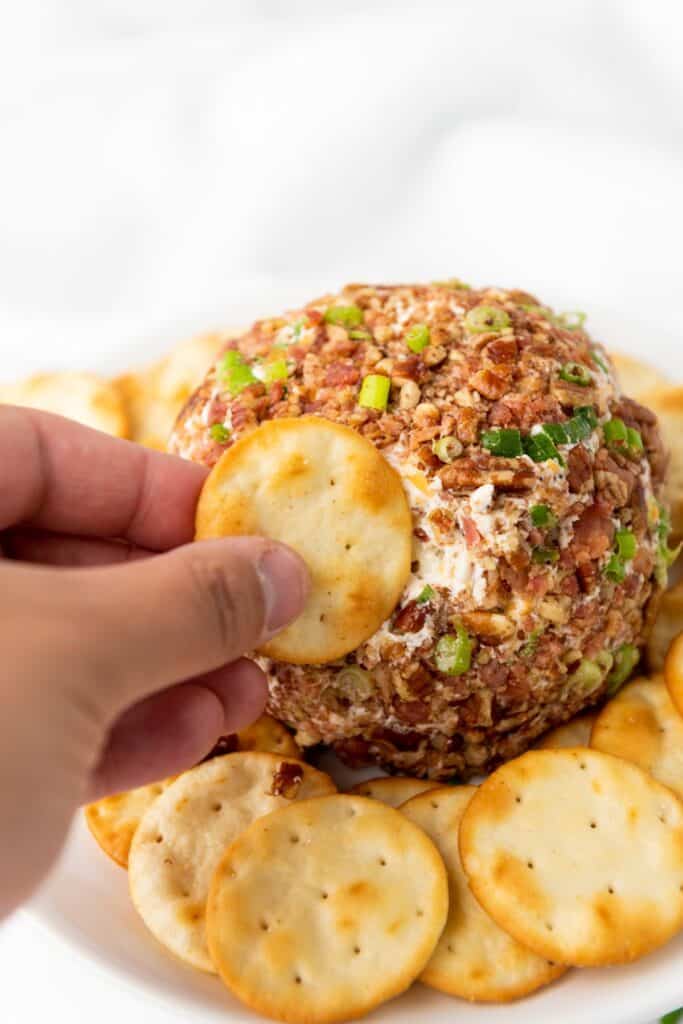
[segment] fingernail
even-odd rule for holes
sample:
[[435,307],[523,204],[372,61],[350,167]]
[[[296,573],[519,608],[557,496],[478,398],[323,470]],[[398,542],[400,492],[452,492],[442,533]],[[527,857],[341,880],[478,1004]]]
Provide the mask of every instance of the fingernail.
[[305,604],[309,589],[309,577],[303,560],[289,548],[279,545],[273,545],[263,555],[259,561],[257,569],[262,585],[266,603],[265,627],[263,641],[267,640],[299,615]]

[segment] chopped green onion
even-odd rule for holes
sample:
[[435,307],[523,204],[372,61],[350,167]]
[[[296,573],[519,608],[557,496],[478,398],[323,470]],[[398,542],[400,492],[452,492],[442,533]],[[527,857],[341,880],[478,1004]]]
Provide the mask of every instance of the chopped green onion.
[[436,595],[434,588],[427,584],[420,593],[415,600],[417,604],[425,604],[431,601]]
[[280,380],[287,380],[289,373],[287,364],[284,359],[280,359],[264,364],[263,371],[263,383],[270,384]]
[[354,305],[343,306],[342,305],[329,307],[324,314],[325,323],[341,326],[347,329],[358,327],[363,322],[363,312],[358,306]]
[[582,329],[587,317],[586,312],[572,311],[558,314],[555,317],[555,323],[559,326],[569,330],[573,330]]
[[558,521],[557,518],[548,506],[544,504],[533,505],[530,511],[531,519],[534,526],[542,528],[552,528],[556,526]]
[[603,430],[606,441],[609,447],[624,450],[628,445],[628,432],[625,424],[621,418],[612,418],[603,425]]
[[373,691],[372,678],[369,672],[354,664],[346,666],[337,674],[335,681],[337,687],[356,697],[367,697],[371,696]]
[[441,280],[431,282],[433,286],[440,287],[450,288],[458,290],[471,290],[471,286],[458,278],[449,278],[451,279]]
[[473,333],[484,333],[501,331],[510,325],[510,318],[506,311],[490,305],[479,305],[469,310],[464,319],[466,327]]
[[209,428],[209,434],[214,441],[219,444],[226,444],[230,438],[230,431],[224,424],[216,423]]
[[552,318],[552,311],[547,307],[536,304],[531,304],[523,303],[518,306],[526,312],[534,313],[547,319]]
[[564,444],[568,443],[570,439],[564,424],[558,423],[547,423],[542,426],[543,432],[547,434],[556,444]]
[[463,451],[463,444],[455,437],[450,435],[439,439],[432,441],[432,451],[443,463],[452,463]]
[[384,411],[387,407],[390,388],[390,379],[386,376],[374,374],[370,374],[363,379],[359,397],[358,404],[363,407]]
[[586,692],[591,692],[599,687],[603,680],[605,674],[602,668],[593,660],[585,658],[580,663],[578,667],[568,678],[568,683],[573,686],[577,687]]
[[291,325],[294,340],[298,341],[303,331],[307,327],[307,322],[306,318],[300,318]]
[[614,657],[608,650],[603,650],[596,655],[594,659],[596,663],[600,666],[604,674],[608,673],[612,668],[614,664]]
[[353,340],[372,340],[372,334],[368,330],[364,329],[353,329],[349,331],[349,337]]
[[447,634],[441,637],[437,643],[435,650],[435,660],[438,670],[447,675],[461,675],[468,671],[471,664],[472,642],[463,625],[456,624],[456,634]]
[[598,417],[595,410],[592,406],[575,407],[573,418],[578,418],[586,422],[594,430],[598,425]]
[[557,448],[552,438],[543,430],[529,436],[524,439],[524,452],[535,462],[543,462],[553,458],[562,461]]
[[664,1015],[660,1020],[660,1024],[679,1024],[683,1019],[683,1008],[679,1008]]
[[593,430],[591,423],[585,416],[575,414],[564,426],[567,434],[572,443],[576,443],[590,436]]
[[592,385],[593,379],[589,371],[583,364],[576,362],[569,362],[564,364],[560,370],[559,375],[561,379],[569,383],[585,387]]
[[635,428],[627,427],[627,440],[628,446],[634,454],[637,453],[641,453],[644,449],[642,437],[639,431]]
[[417,354],[421,353],[429,344],[430,340],[430,330],[428,326],[424,324],[420,324],[412,327],[407,333],[405,337],[406,344],[410,350]]
[[482,446],[494,455],[512,458],[523,455],[522,437],[519,430],[512,428],[492,428],[482,432],[481,439]]
[[534,630],[530,633],[527,640],[521,649],[521,655],[526,658],[531,657],[535,654],[540,638],[544,632],[545,626]]
[[560,556],[559,551],[555,548],[541,546],[533,548],[532,552],[532,559],[535,564],[552,564],[557,562]]
[[626,574],[626,567],[624,561],[620,555],[616,554],[612,554],[604,569],[605,575],[612,581],[619,584],[624,581]]
[[228,350],[217,363],[217,371],[218,375],[224,378],[228,377],[231,370],[238,366],[243,365],[245,361],[241,353],[236,350]]
[[634,558],[637,548],[637,544],[635,536],[631,530],[627,529],[618,529],[615,536],[616,546],[618,555],[625,561],[629,561]]
[[251,367],[245,363],[241,363],[233,366],[227,373],[227,384],[229,392],[233,397],[237,395],[247,387],[258,380],[252,371]]
[[613,696],[630,675],[641,657],[638,648],[634,645],[626,642],[614,651],[614,666],[607,678],[607,696]]
[[609,368],[601,356],[599,352],[595,347],[591,351],[591,357],[593,361],[604,373],[609,374]]

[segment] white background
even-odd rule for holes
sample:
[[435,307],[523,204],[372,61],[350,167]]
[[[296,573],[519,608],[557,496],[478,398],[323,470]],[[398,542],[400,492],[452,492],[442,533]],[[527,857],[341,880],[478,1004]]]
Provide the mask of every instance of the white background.
[[[286,0],[0,0],[0,378],[59,365],[111,370],[150,358],[167,342],[199,327],[236,322],[298,301],[347,279],[426,279],[457,275],[472,282],[522,286],[559,307],[587,309],[597,334],[610,322],[624,325],[611,345],[648,352],[654,327],[659,343],[652,358],[664,365],[683,328],[683,12],[675,1],[479,0],[475,3]],[[169,1013],[111,986],[19,917],[0,931],[3,1023],[70,1022],[170,1021]]]

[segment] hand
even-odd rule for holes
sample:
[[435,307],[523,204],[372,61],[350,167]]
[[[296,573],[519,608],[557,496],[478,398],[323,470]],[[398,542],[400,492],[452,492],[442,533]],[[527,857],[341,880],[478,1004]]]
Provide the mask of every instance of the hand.
[[220,735],[240,729],[260,714],[267,698],[264,675],[254,663],[241,657],[300,613],[307,595],[308,577],[301,559],[287,548],[257,537],[193,543],[195,505],[207,473],[203,467],[105,436],[58,417],[0,405],[0,545],[0,690],[0,916],[26,898],[43,876],[61,848],[74,810],[83,802],[175,773],[202,759]]

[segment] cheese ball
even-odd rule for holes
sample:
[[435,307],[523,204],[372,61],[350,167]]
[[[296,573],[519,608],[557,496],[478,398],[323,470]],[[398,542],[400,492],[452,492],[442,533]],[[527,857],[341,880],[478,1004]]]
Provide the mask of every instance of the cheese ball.
[[[231,340],[177,420],[169,450],[210,467],[232,443],[266,419],[314,414],[345,424],[371,440],[402,477],[412,510],[413,554],[411,577],[397,606],[375,635],[339,662],[317,666],[263,662],[269,678],[269,712],[293,729],[300,746],[329,745],[352,767],[372,763],[393,771],[443,780],[483,773],[526,750],[538,736],[616,691],[635,667],[665,579],[669,557],[666,511],[660,500],[667,462],[654,414],[622,394],[605,348],[588,336],[580,314],[557,314],[526,292],[493,288],[474,290],[456,280],[425,285],[370,286],[353,284],[282,316],[259,321],[242,338]],[[381,566],[385,553],[378,549],[372,571]]]

